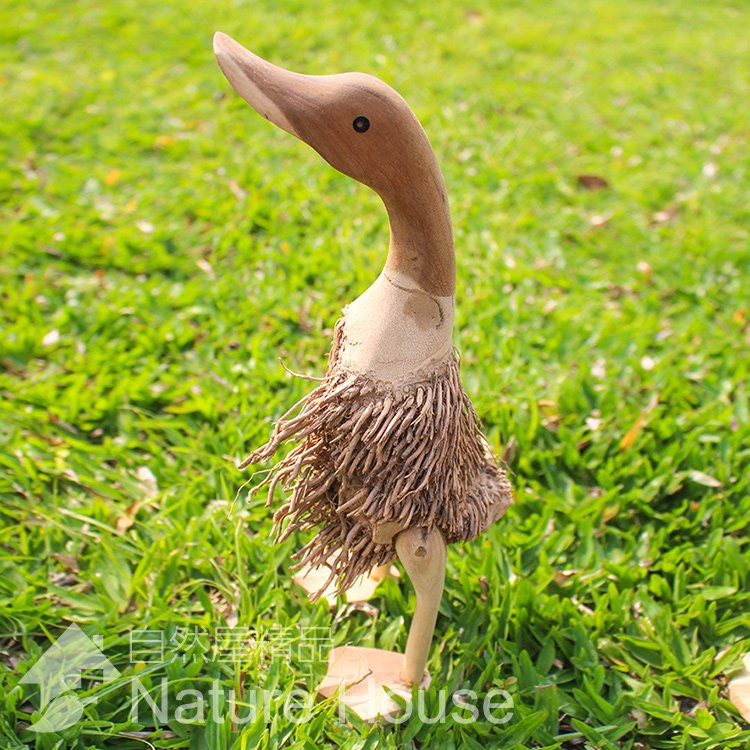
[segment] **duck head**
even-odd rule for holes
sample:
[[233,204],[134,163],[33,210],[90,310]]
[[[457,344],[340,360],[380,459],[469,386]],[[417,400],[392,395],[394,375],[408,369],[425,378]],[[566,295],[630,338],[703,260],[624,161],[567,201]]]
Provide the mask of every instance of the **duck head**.
[[309,145],[337,170],[370,187],[380,195],[387,209],[391,226],[391,239],[386,269],[405,276],[418,288],[432,295],[452,296],[455,288],[455,264],[451,223],[444,181],[435,156],[424,130],[404,99],[388,85],[371,75],[356,73],[317,76],[291,72],[257,56],[225,34],[218,32],[214,38],[214,50],[221,68],[230,83],[252,108],[271,122]]

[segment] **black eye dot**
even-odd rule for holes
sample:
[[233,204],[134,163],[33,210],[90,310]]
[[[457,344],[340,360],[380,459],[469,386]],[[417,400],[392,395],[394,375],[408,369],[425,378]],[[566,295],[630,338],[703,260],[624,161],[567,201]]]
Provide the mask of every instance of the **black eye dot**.
[[354,130],[359,133],[363,133],[367,131],[370,126],[370,122],[368,118],[361,115],[356,117],[353,121],[352,125]]

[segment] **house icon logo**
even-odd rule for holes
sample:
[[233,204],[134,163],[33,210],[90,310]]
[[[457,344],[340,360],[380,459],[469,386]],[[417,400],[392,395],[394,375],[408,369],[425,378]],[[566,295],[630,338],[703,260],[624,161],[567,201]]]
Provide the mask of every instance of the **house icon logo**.
[[88,637],[77,624],[71,624],[19,682],[22,684],[34,684],[39,685],[41,717],[28,728],[39,733],[57,732],[72,726],[81,718],[85,706],[96,701],[93,697],[78,697],[75,691],[81,687],[82,673],[100,669],[104,683],[117,678],[121,674],[102,652],[102,636]]

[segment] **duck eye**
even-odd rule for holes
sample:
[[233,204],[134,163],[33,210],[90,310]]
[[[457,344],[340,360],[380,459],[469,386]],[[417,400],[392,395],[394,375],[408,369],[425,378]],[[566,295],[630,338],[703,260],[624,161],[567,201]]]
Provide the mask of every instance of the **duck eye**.
[[360,115],[356,117],[353,121],[352,125],[354,130],[359,133],[363,133],[367,131],[370,126],[370,122],[368,118]]

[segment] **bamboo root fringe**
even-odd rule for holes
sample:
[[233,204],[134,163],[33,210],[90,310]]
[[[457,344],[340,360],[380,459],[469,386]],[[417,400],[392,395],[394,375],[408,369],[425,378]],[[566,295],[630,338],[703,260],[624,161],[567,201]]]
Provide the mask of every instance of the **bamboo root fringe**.
[[511,501],[511,487],[503,469],[498,466],[481,431],[473,405],[461,386],[458,360],[453,353],[433,371],[410,383],[397,386],[337,367],[337,355],[343,327],[338,324],[327,377],[278,421],[268,442],[249,456],[240,466],[269,460],[283,442],[292,440],[298,444],[284,459],[277,463],[259,486],[268,486],[268,505],[278,484],[291,495],[274,516],[278,542],[288,537],[294,530],[320,528],[316,536],[297,553],[298,567],[328,565],[332,573],[315,598],[334,581],[339,591],[345,591],[358,576],[397,557],[393,540],[378,544],[372,537],[378,526],[391,523],[396,530],[413,526],[438,527],[448,543],[472,539],[502,515]]

